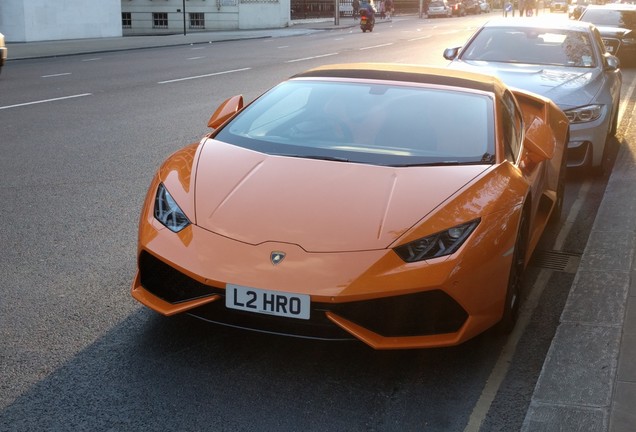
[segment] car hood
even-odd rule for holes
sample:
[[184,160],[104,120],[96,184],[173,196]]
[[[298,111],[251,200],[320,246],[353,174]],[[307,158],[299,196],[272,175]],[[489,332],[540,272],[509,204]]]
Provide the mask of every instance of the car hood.
[[617,37],[619,38],[633,31],[625,28],[606,26],[597,27],[602,37]]
[[516,64],[493,62],[456,60],[451,63],[449,67],[494,75],[498,77],[509,86],[522,89],[539,94],[553,100],[563,110],[585,105],[593,101],[603,85],[604,78],[601,69],[561,67],[542,65]]
[[268,155],[209,139],[203,144],[197,166],[194,199],[197,225],[220,235],[250,244],[260,244],[268,241],[295,244],[310,252],[360,251],[386,248],[425,216],[439,206],[457,191],[488,168],[482,165],[399,168]]

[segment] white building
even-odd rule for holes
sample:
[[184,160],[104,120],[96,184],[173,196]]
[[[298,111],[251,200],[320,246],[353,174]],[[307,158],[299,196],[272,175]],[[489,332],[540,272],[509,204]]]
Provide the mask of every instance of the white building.
[[275,28],[286,27],[290,25],[290,0],[121,0],[123,34],[132,34],[172,33],[182,31],[187,31]]
[[290,0],[0,0],[0,31],[5,35],[7,42],[24,42],[54,40],[111,37],[126,35],[157,34],[197,31],[272,28],[281,28],[291,25],[290,12]]
[[121,9],[121,0],[0,0],[0,30],[5,36],[7,42],[26,42],[52,40],[111,37],[122,36]]

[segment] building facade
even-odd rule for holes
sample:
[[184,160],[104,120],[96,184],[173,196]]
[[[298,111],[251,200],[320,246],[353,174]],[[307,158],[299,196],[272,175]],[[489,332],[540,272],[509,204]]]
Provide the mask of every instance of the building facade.
[[291,26],[290,0],[0,0],[0,30],[5,36],[7,42],[24,42],[107,37],[116,37],[124,35],[139,35],[221,30],[276,28]]
[[122,36],[121,13],[121,0],[0,0],[0,30],[5,36],[7,42],[25,42],[55,40],[111,37]]
[[290,25],[290,0],[122,0],[121,5],[123,34],[152,34],[199,31],[274,28],[286,27]]

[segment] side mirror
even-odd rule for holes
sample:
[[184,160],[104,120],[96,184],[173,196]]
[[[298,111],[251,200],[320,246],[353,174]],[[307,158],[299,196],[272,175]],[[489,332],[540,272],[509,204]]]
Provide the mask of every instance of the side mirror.
[[554,155],[555,143],[549,126],[536,116],[534,120],[527,128],[525,134],[525,140],[524,145],[528,152],[528,156],[533,162],[537,163],[542,161],[551,159]]
[[608,53],[605,54],[605,59],[606,67],[610,70],[615,70],[619,68],[620,66],[620,60],[615,56]]
[[443,54],[444,58],[451,61],[457,58],[459,51],[461,47],[455,47],[453,48],[449,48],[445,49]]
[[221,104],[219,106],[209,119],[208,123],[208,127],[215,129],[219,127],[238,112],[242,108],[244,104],[242,95],[237,95],[228,99]]

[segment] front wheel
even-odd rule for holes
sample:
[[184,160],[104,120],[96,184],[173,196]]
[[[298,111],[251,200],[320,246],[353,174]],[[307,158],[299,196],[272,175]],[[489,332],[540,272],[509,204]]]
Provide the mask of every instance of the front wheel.
[[497,326],[497,330],[501,333],[507,334],[512,331],[518,318],[520,306],[521,289],[522,275],[525,268],[525,262],[528,238],[528,228],[527,213],[523,209],[521,216],[513,253],[506,296],[502,318]]

